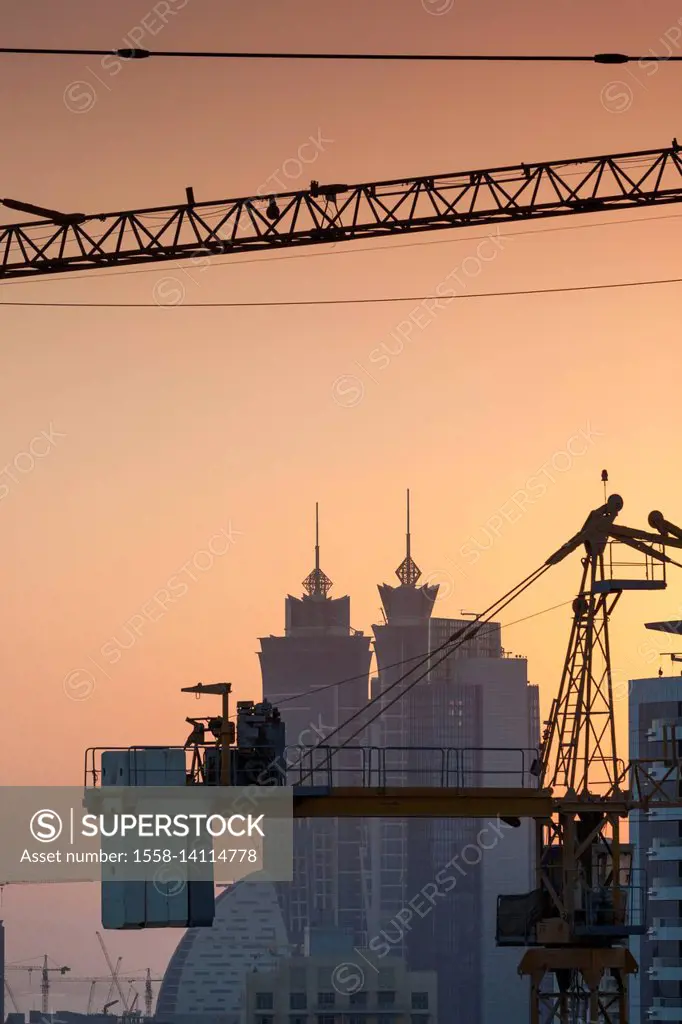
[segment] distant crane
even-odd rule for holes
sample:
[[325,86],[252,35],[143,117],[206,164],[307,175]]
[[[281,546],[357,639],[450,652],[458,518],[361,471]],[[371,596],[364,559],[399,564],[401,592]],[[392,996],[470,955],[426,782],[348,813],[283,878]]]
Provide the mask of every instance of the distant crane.
[[97,931],[96,934],[108,967],[123,1009],[127,1012],[129,1008],[118,976],[118,965],[115,971],[100,931]]
[[107,979],[109,982],[109,987],[107,993],[106,1000],[107,1002],[111,1000],[115,990],[116,979],[118,978],[122,962],[122,957],[118,957],[113,974]]
[[55,883],[44,881],[33,881],[29,882],[23,881],[12,882],[4,881],[0,881],[0,906],[2,906],[2,898],[4,894],[4,887],[11,885],[46,885],[55,884]]
[[147,967],[145,985],[145,1015],[149,1020],[152,1016],[153,1008],[153,995],[151,971]]
[[50,989],[49,974],[53,972],[59,972],[62,976],[72,969],[66,966],[48,967],[48,956],[44,954],[42,967],[31,965],[12,965],[5,968],[7,970],[21,970],[29,972],[29,979],[33,971],[40,970],[41,974],[41,982],[42,1014],[45,1016],[49,1014],[49,993]]
[[153,1014],[153,1002],[154,998],[153,983],[161,983],[164,978],[153,976],[150,968],[145,968],[145,975],[141,975],[141,969],[121,974],[120,969],[122,959],[120,956],[114,969],[114,975],[96,976],[79,976],[75,975],[62,979],[71,983],[84,984],[90,983],[87,1014],[91,1013],[94,1001],[96,984],[109,982],[109,990],[107,996],[107,1005],[114,1005],[109,1003],[114,989],[116,977],[130,986],[129,996],[134,996],[129,1006],[129,1012],[133,1013],[140,997],[139,993],[135,986],[144,981],[144,993],[145,1017],[151,1018]]

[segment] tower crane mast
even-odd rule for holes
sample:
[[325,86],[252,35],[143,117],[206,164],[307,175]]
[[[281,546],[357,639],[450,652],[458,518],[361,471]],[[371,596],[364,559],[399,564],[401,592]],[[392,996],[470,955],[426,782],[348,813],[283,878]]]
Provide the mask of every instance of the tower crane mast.
[[41,1003],[43,1017],[49,1014],[49,1000],[50,988],[49,973],[58,973],[63,976],[72,969],[67,966],[50,967],[48,961],[48,956],[44,954],[43,961],[41,968],[35,965],[11,965],[5,968],[6,970],[25,971],[31,976],[34,971],[40,971],[41,977]]
[[354,185],[311,182],[308,189],[296,192],[196,202],[193,188],[187,187],[185,203],[100,214],[63,213],[8,197],[0,201],[6,208],[36,215],[43,219],[0,226],[0,280],[148,263],[351,241],[482,225],[498,225],[575,214],[610,211],[681,202],[682,198],[682,155],[676,138],[669,147],[610,155],[559,160],[378,181]]
[[[608,620],[624,590],[664,590],[667,564],[679,565],[666,552],[666,548],[682,548],[682,532],[655,510],[649,516],[650,532],[615,524],[624,503],[619,495],[611,495],[602,506],[590,513],[580,531],[547,560],[555,565],[582,546],[584,551],[580,587],[573,604],[573,622],[558,695],[553,702],[542,743],[540,785],[566,801],[549,820],[536,819],[536,891],[527,905],[522,936],[509,922],[508,913],[518,912],[518,897],[498,898],[498,944],[529,946],[519,969],[532,980],[531,1024],[628,1021],[627,979],[638,967],[624,943],[630,935],[644,933],[643,907],[622,855],[619,810],[608,801],[620,798],[630,781],[617,756]],[[619,545],[639,554],[641,575],[633,577],[632,562],[617,558]],[[610,991],[605,984],[606,974],[614,980]]]

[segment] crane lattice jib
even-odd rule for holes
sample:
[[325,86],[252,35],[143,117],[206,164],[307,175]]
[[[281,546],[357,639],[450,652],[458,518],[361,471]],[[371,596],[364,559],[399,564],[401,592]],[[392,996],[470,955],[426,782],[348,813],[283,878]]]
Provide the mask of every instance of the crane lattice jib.
[[682,198],[682,161],[679,146],[675,140],[669,148],[415,177],[354,185],[312,183],[308,190],[273,195],[197,202],[190,187],[184,204],[94,215],[58,213],[11,199],[2,200],[6,207],[28,211],[49,219],[0,226],[0,279],[254,251],[395,236],[409,233],[481,225],[498,225],[534,219],[680,202]]

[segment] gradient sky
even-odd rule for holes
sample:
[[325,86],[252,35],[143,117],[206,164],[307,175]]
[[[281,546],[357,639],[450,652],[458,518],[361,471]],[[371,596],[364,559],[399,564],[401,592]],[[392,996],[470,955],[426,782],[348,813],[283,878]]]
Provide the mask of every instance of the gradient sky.
[[[525,576],[576,531],[602,497],[601,468],[625,501],[622,522],[643,527],[652,507],[682,522],[676,387],[681,286],[467,300],[453,303],[398,351],[391,334],[415,304],[195,310],[184,303],[428,294],[472,255],[487,231],[480,229],[386,243],[309,250],[286,258],[217,259],[209,266],[98,274],[3,285],[2,301],[151,302],[171,277],[182,284],[185,299],[176,308],[102,309],[7,308],[1,315],[0,466],[30,466],[26,452],[42,430],[60,435],[32,470],[0,476],[4,724],[0,771],[4,784],[79,784],[85,747],[184,741],[184,716],[195,711],[178,689],[198,681],[232,680],[237,700],[259,696],[257,637],[283,630],[283,602],[313,566],[314,502],[321,502],[322,564],[338,595],[351,593],[354,628],[368,630],[378,616],[377,582],[390,581],[404,553],[404,488],[413,491],[413,555],[428,580],[441,583],[440,617],[481,610]],[[3,56],[0,60],[0,124],[4,140],[1,194],[60,209],[91,212],[181,202],[188,184],[199,200],[254,194],[273,174],[300,189],[312,179],[351,182],[652,148],[679,136],[680,66],[484,65],[145,61],[107,72],[99,58]],[[264,0],[258,4],[190,0],[160,28],[149,0],[94,6],[85,0],[4,0],[0,17],[4,46],[113,47],[148,20],[139,45],[151,48],[524,53],[678,52],[682,15],[675,2],[572,3],[570,10],[534,0],[513,6],[494,0],[444,0],[348,0],[343,4]],[[679,211],[658,211],[559,220],[504,230],[501,252],[467,283],[467,292],[559,287],[680,276]],[[75,974],[104,973],[93,938],[98,909],[96,887],[16,889],[3,894],[9,958],[68,955]],[[614,663],[621,679],[656,673],[661,662],[646,650],[675,649],[643,630],[643,621],[676,615],[682,603],[682,577],[673,576],[664,595],[626,595],[613,622]],[[506,647],[529,658],[529,679],[540,684],[544,710],[557,689],[568,636],[570,605],[506,630]],[[232,528],[233,544],[174,601],[127,650],[126,624],[220,531]],[[576,557],[547,576],[501,619],[505,623],[573,599],[581,568]],[[107,937],[127,967],[162,968],[177,935]],[[490,545],[485,524],[554,457],[545,492]],[[585,454],[566,460],[557,455],[582,428],[591,435]],[[311,138],[321,140],[316,160],[294,176],[298,151]],[[385,341],[397,352],[381,371],[369,362],[369,353]],[[620,756],[625,756],[625,700],[619,701]]]

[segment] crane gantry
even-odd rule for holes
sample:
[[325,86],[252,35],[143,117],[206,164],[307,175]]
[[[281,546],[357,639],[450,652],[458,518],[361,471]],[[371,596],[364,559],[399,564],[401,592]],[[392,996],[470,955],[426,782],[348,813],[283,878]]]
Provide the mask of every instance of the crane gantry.
[[196,201],[193,188],[187,187],[185,203],[101,214],[63,213],[7,197],[0,202],[7,208],[35,215],[41,220],[0,226],[0,280],[220,255],[379,238],[428,231],[535,220],[567,215],[620,210],[682,201],[682,159],[676,138],[669,147],[603,156],[557,160],[348,185],[311,182],[308,190],[242,198]]

